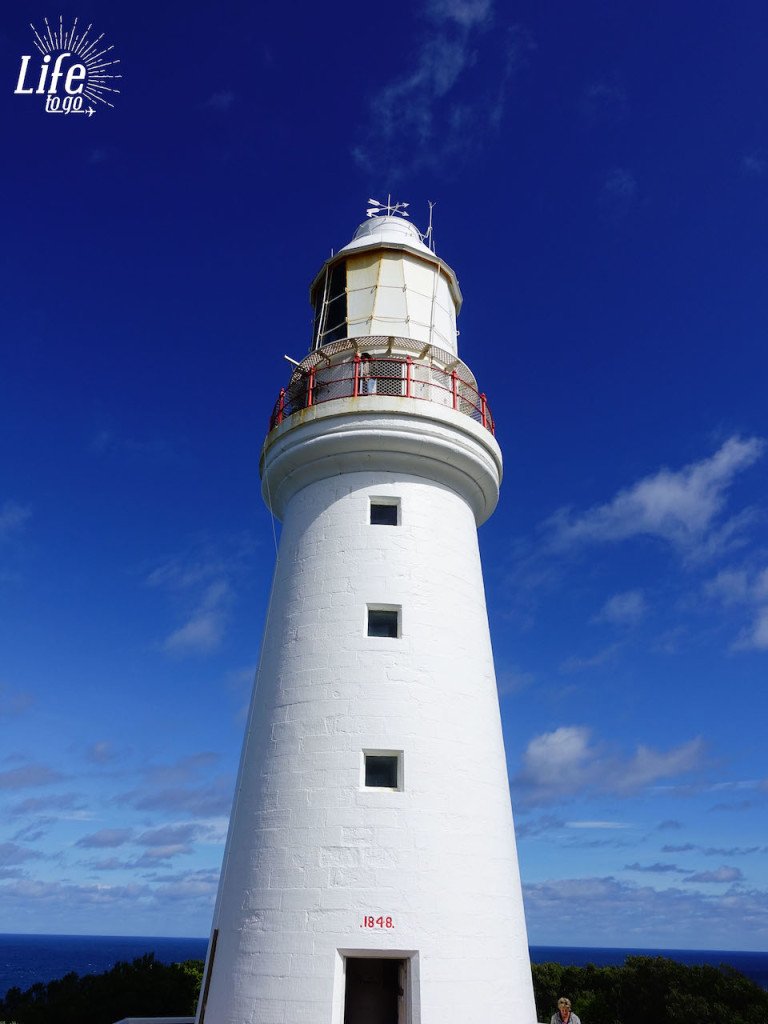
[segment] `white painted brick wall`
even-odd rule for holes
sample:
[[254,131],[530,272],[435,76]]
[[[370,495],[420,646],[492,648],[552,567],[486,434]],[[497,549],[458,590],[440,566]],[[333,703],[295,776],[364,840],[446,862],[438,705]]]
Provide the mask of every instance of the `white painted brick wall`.
[[[303,487],[287,503],[259,677],[214,924],[219,930],[205,1024],[341,1024],[338,950],[417,951],[419,991],[412,1024],[533,1024],[535,1015],[505,761],[474,515],[467,501],[452,489],[418,476],[378,471],[334,475]],[[404,792],[360,790],[362,749],[404,750]],[[365,633],[367,603],[402,605],[402,638],[370,638]],[[369,525],[370,496],[401,498],[401,526]],[[362,929],[363,915],[392,916],[393,930]]]

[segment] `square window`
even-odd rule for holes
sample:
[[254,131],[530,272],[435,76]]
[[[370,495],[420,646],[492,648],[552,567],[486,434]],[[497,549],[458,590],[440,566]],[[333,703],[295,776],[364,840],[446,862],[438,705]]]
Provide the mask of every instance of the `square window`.
[[399,501],[392,499],[371,498],[370,507],[370,525],[399,526]]
[[400,609],[396,607],[374,607],[368,606],[367,635],[373,637],[399,638],[400,634]]
[[364,752],[364,788],[379,788],[396,790],[401,788],[401,755],[397,752]]

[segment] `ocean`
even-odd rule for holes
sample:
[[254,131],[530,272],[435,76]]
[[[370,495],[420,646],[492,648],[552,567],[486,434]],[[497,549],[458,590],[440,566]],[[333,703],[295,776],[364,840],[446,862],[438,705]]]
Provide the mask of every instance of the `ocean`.
[[[81,975],[106,971],[119,961],[130,961],[152,951],[158,960],[169,963],[190,959],[204,959],[208,940],[201,938],[29,935],[2,934],[0,938],[0,995],[15,986],[25,989],[38,982],[49,982],[73,971]],[[768,989],[768,952],[758,952],[597,948],[575,947],[531,946],[531,960],[537,963],[552,961],[566,965],[581,966],[590,962],[600,966],[621,965],[628,955],[664,956],[687,965],[706,964],[717,966],[727,964],[742,972],[764,988]]]

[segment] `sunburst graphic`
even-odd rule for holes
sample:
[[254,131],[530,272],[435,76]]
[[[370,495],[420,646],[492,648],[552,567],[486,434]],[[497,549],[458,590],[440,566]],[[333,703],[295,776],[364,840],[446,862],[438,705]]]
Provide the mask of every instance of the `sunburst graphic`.
[[121,92],[115,85],[123,76],[116,72],[120,59],[113,56],[114,45],[100,47],[104,38],[104,33],[93,39],[89,35],[92,29],[92,23],[83,31],[77,31],[78,18],[75,18],[72,27],[68,31],[64,30],[62,17],[60,15],[58,30],[51,28],[47,18],[44,18],[45,29],[41,34],[34,25],[30,24],[35,36],[35,46],[42,55],[51,55],[57,52],[69,52],[86,68],[86,75],[82,94],[95,103],[99,103],[114,108],[113,98]]

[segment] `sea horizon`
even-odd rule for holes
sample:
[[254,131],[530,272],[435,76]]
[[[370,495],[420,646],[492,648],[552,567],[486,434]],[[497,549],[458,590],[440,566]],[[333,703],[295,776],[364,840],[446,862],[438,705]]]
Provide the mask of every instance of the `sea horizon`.
[[[82,975],[107,971],[120,961],[130,961],[150,952],[165,964],[191,959],[205,959],[208,937],[70,934],[62,933],[0,933],[0,999],[12,986],[25,990],[38,982],[47,983],[72,972]],[[553,962],[568,966],[583,966],[590,963],[600,966],[620,966],[628,956],[663,956],[689,966],[700,964],[714,966],[727,965],[741,972],[768,991],[768,950],[676,949],[664,947],[564,946],[531,944],[528,949],[533,963]]]

